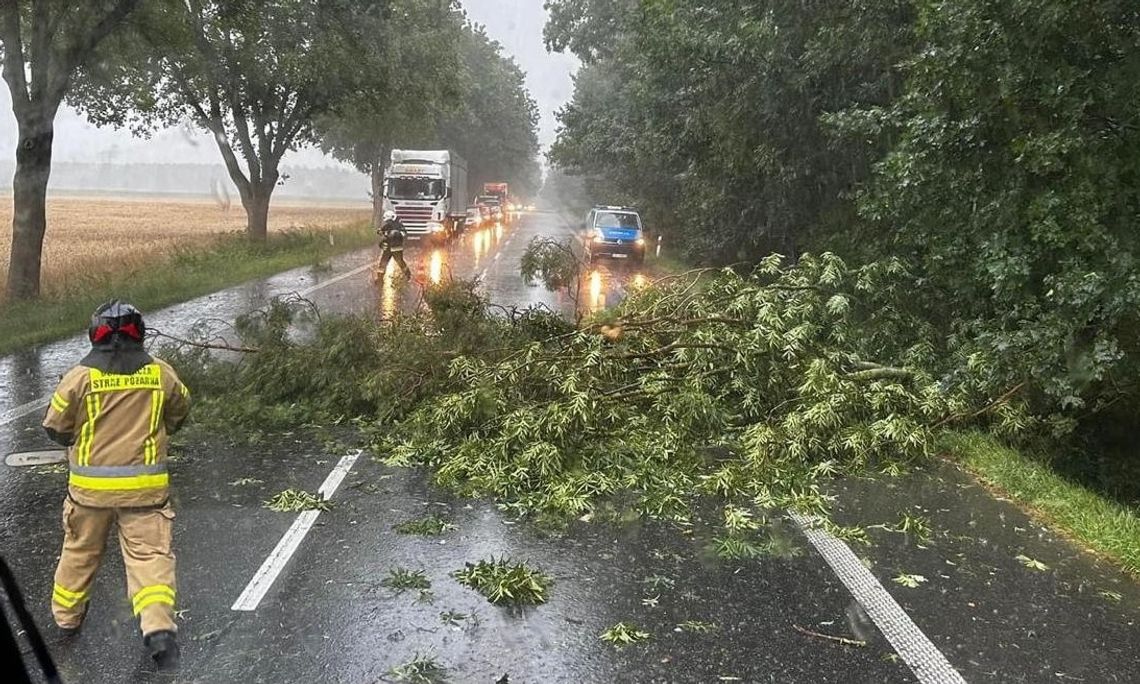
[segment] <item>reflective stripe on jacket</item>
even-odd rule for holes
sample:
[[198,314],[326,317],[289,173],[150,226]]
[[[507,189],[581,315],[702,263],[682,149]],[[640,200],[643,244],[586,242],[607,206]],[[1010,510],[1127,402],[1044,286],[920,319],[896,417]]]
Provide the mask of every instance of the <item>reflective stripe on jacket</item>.
[[132,375],[118,375],[82,366],[75,367],[65,375],[54,395],[43,425],[56,433],[71,435],[74,441],[69,450],[69,493],[78,504],[97,507],[133,507],[159,505],[168,498],[169,475],[165,464],[168,435],[180,426],[189,411],[189,392],[172,368],[163,361],[156,359]]

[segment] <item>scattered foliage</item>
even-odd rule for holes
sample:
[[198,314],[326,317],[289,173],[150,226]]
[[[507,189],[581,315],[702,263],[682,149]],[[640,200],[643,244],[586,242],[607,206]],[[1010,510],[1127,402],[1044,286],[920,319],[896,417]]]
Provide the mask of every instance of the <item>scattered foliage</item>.
[[709,622],[687,620],[677,625],[674,631],[698,633],[707,633],[715,631],[719,629],[717,624]]
[[326,511],[331,509],[332,503],[320,495],[297,489],[285,489],[263,503],[264,507],[277,512],[298,512],[312,510]]
[[1040,572],[1048,571],[1049,566],[1040,561],[1021,554],[1015,557],[1017,561],[1027,568]]
[[928,518],[911,515],[908,511],[901,514],[900,521],[893,529],[897,532],[903,533],[914,539],[919,543],[924,543],[930,540],[932,536],[932,529]]
[[413,659],[407,663],[394,667],[389,674],[398,682],[404,682],[410,684],[445,684],[447,677],[446,668],[441,665],[434,657],[417,654]]
[[449,610],[440,612],[439,616],[441,621],[446,625],[458,627],[466,621],[475,619],[473,615]]
[[398,534],[428,536],[437,536],[456,528],[454,524],[434,514],[422,518],[410,520],[397,524],[393,528]]
[[922,584],[927,582],[927,578],[922,575],[916,574],[900,574],[892,579],[892,581],[902,586],[910,588],[917,588]]
[[402,592],[408,590],[428,591],[431,587],[431,581],[422,570],[411,570],[401,567],[395,567],[390,570],[388,576],[381,580],[381,585]]
[[608,642],[619,648],[636,643],[648,640],[651,637],[649,633],[628,622],[619,622],[603,632],[600,636],[601,640]]
[[747,538],[736,536],[730,536],[715,539],[713,545],[716,555],[722,559],[735,560],[751,559],[756,558],[764,554],[764,549]]
[[493,559],[466,564],[466,568],[454,572],[453,577],[462,584],[482,594],[491,604],[508,605],[533,605],[545,603],[552,580],[549,576],[522,563],[514,563],[505,558]]

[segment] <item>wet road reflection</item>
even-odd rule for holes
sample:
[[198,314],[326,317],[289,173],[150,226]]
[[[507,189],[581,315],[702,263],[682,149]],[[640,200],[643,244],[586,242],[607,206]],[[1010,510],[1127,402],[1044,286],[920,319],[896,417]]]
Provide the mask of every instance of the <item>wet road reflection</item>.
[[620,266],[596,265],[588,274],[585,284],[585,310],[589,313],[595,313],[609,307],[615,306],[623,300],[629,291],[642,288],[650,283],[648,276],[639,269],[634,270]]
[[473,268],[478,269],[502,242],[505,234],[505,228],[500,222],[474,230],[463,236],[462,242],[470,244],[474,258]]
[[430,253],[428,269],[428,279],[431,284],[439,284],[442,279],[444,260],[444,250],[440,248],[435,248]]

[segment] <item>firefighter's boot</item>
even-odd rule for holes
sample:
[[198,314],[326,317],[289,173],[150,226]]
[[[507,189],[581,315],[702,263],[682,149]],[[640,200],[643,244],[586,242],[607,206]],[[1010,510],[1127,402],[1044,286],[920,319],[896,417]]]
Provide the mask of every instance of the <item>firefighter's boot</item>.
[[160,667],[172,667],[178,663],[180,652],[174,631],[163,630],[148,635],[143,639],[149,655]]

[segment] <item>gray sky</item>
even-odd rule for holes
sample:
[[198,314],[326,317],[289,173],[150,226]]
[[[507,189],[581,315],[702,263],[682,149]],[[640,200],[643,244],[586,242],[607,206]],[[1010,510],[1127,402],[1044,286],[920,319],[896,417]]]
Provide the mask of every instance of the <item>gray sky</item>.
[[[505,51],[514,56],[528,76],[528,87],[541,109],[540,140],[545,148],[554,138],[555,124],[554,111],[569,99],[572,93],[571,72],[576,69],[576,60],[571,56],[547,53],[542,42],[542,28],[547,17],[540,0],[461,0],[472,20],[486,25],[489,34],[503,44]],[[149,140],[135,138],[129,132],[95,128],[73,110],[62,108],[56,122],[54,158],[59,161],[174,162],[218,163],[220,157],[210,138],[189,127],[158,132]],[[0,158],[13,160],[16,140],[16,128],[7,87],[0,88]],[[323,165],[337,163],[316,150],[302,150],[287,156],[284,163],[292,165]]]

